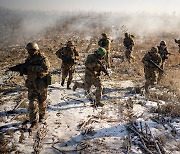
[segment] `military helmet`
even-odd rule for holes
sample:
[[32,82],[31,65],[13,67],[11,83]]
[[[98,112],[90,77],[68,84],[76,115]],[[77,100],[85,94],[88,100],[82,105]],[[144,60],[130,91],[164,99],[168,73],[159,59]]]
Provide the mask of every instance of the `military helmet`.
[[130,36],[129,35],[127,32],[123,35],[126,37]]
[[150,51],[152,53],[158,53],[158,48],[156,47],[152,47]]
[[26,47],[27,50],[39,50],[38,44],[35,42],[31,42],[27,44]]
[[66,45],[69,46],[74,46],[74,42],[72,41],[67,41]]
[[162,45],[166,46],[166,42],[165,41],[161,41],[160,44],[161,45]]
[[180,44],[180,38],[179,40],[175,39],[175,43]]
[[106,49],[101,47],[99,47],[97,51],[98,54],[102,55],[106,55]]
[[105,33],[100,34],[105,37],[107,37],[107,34]]

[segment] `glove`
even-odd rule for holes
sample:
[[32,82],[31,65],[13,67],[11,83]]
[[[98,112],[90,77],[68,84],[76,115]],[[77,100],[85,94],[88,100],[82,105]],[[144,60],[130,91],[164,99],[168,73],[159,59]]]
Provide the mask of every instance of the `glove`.
[[146,61],[144,61],[144,65],[147,66],[149,66],[149,63]]

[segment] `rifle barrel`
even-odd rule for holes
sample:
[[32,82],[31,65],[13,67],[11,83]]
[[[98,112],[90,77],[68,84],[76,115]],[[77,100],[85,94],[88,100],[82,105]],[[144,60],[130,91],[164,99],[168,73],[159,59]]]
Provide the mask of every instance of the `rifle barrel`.
[[151,63],[157,68],[161,71],[164,72],[164,70],[157,65],[154,61],[150,60]]

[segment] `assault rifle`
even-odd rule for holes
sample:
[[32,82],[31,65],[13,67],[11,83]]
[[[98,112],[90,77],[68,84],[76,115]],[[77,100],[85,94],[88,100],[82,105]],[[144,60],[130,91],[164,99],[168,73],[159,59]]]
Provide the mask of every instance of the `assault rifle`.
[[164,73],[164,70],[163,69],[158,66],[160,65],[157,65],[154,61],[150,60],[151,63],[157,68],[159,68],[157,69]]
[[111,79],[108,71],[105,67],[101,62],[102,61],[98,60],[96,61],[101,65],[102,69],[102,70],[105,74],[106,75]]
[[170,55],[175,55],[173,54],[168,52],[165,54]]
[[28,63],[25,62],[25,63],[14,65],[16,66],[9,67],[7,71],[12,71],[21,73],[20,74],[20,76],[24,76],[22,75],[27,73],[27,66],[30,64]]

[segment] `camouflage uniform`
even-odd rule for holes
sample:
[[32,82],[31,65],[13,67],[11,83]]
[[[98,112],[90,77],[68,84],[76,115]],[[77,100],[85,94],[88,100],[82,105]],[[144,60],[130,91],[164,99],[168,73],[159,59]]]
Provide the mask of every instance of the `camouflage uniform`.
[[106,54],[104,58],[106,62],[106,65],[109,69],[111,67],[110,58],[110,52],[111,42],[110,38],[107,37],[107,34],[103,33],[102,32],[102,36],[103,38],[98,41],[98,45],[101,47],[105,48],[106,50]]
[[157,83],[158,73],[158,68],[151,63],[150,60],[151,60],[159,66],[160,66],[162,61],[160,55],[156,52],[158,52],[158,49],[156,47],[152,47],[150,51],[151,52],[146,53],[142,60],[142,61],[144,64],[144,70],[146,82],[145,83],[145,90],[147,94],[149,91],[149,87],[150,85],[154,85],[155,83],[156,81]]
[[96,88],[96,100],[95,100],[97,105],[102,106],[101,100],[102,94],[102,85],[101,81],[100,76],[101,71],[105,72],[105,71],[99,63],[98,61],[102,60],[101,59],[98,53],[97,52],[96,50],[94,53],[95,54],[88,55],[88,56],[85,63],[86,68],[85,69],[85,79],[84,83],[81,83],[75,82],[75,84],[73,88],[74,91],[77,88],[83,88],[88,92],[89,92],[92,85],[94,85]]
[[125,37],[123,41],[123,43],[126,48],[125,55],[129,62],[132,62],[130,61],[135,58],[132,56],[132,52],[134,48],[134,42],[133,35],[131,35],[127,33],[125,33]]
[[29,112],[30,122],[32,123],[32,127],[33,125],[38,123],[38,121],[42,121],[45,117],[46,109],[47,103],[46,105],[47,94],[47,90],[48,84],[47,80],[48,72],[50,65],[50,64],[47,58],[41,53],[37,50],[33,49],[28,49],[28,45],[30,45],[34,43],[30,43],[27,45],[27,49],[29,53],[31,52],[30,50],[34,50],[32,52],[36,52],[35,54],[31,55],[29,55],[25,61],[25,63],[27,63],[28,64],[25,72],[23,73],[27,75],[27,79],[25,84],[28,89],[29,108]]
[[[164,68],[164,64],[166,59],[168,59],[168,55],[169,53],[167,49],[166,44],[164,41],[161,41],[160,44],[160,46],[157,46],[158,50],[158,52],[160,55],[162,59],[162,62],[160,66],[163,70]],[[159,72],[158,82],[162,79],[163,73],[164,72],[160,71]]]
[[63,87],[66,78],[68,75],[69,73],[69,77],[67,83],[67,89],[70,89],[70,87],[69,87],[71,83],[73,78],[73,74],[75,70],[75,61],[78,60],[79,54],[76,50],[75,47],[71,47],[69,46],[74,46],[72,42],[70,41],[68,41],[66,47],[63,47],[56,52],[57,57],[61,59],[62,61],[61,69],[62,73],[62,80],[61,84]]
[[179,40],[175,39],[175,43],[177,43],[179,47],[179,54],[180,52],[180,38]]

